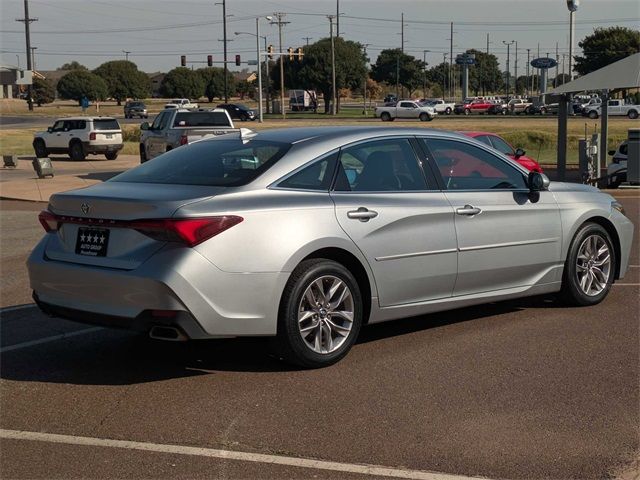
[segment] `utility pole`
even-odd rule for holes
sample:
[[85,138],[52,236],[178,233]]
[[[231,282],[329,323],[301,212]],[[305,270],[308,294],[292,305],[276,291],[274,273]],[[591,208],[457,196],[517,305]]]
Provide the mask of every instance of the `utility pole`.
[[401,52],[404,53],[404,13],[401,13]]
[[519,42],[515,41],[515,51],[514,70],[515,70],[514,75],[515,80],[514,83],[514,92],[517,96],[517,90],[518,70],[518,43]]
[[122,51],[125,55],[125,60],[128,61],[129,53],[130,55],[131,51],[127,51],[123,50]]
[[310,40],[314,37],[302,37],[306,42],[306,46],[310,45],[309,44],[309,40]]
[[[367,116],[367,90],[368,70],[365,74],[363,90],[364,107],[363,111],[363,115]],[[365,61],[367,61],[367,47],[371,44],[364,44],[363,46]]]
[[282,21],[286,14],[281,12],[277,12],[273,14],[277,19],[277,21],[271,21],[271,24],[277,24],[279,31],[279,49],[280,74],[281,108],[282,118],[285,119],[286,115],[284,101],[284,65],[283,67],[284,58],[282,44],[282,26],[287,24],[291,22]]
[[330,29],[331,51],[332,79],[332,87],[331,110],[331,115],[336,115],[336,85],[335,62],[335,51],[333,25],[333,20],[337,17],[334,15],[328,15],[327,17],[330,22]]
[[[28,0],[24,0],[24,18],[15,20],[19,22],[24,23],[25,27],[26,50],[27,66],[27,70],[31,71],[33,69],[32,65],[30,33],[30,24],[39,20],[36,18],[30,18],[29,15],[28,4]],[[33,95],[32,83],[27,86],[27,94],[28,110],[33,111]]]
[[556,70],[554,82],[554,88],[556,88],[558,87],[558,83],[559,65],[559,57],[558,42],[556,42],[556,66],[555,68]]
[[442,91],[443,93],[443,97],[446,97],[446,72],[447,68],[446,65],[447,53],[443,53],[443,69],[442,73],[443,83],[443,87]]
[[453,41],[454,25],[451,21],[450,28],[450,54],[449,77],[449,81],[450,93],[449,98],[453,99],[455,92],[452,88],[453,82],[452,83],[453,77]]
[[527,48],[527,54],[526,75],[527,78],[526,83],[526,93],[528,97],[530,93],[531,80],[529,75],[530,59],[530,48]]
[[339,37],[340,35],[339,20],[340,15],[339,0],[336,0],[336,37]]
[[486,35],[486,52],[487,56],[489,53],[490,35],[488,32]]
[[223,40],[222,40],[224,47],[223,51],[224,71],[224,95],[225,103],[228,103],[228,67],[227,62],[228,58],[227,49],[227,43],[232,40],[227,40],[227,24],[226,17],[227,19],[226,10],[226,0],[222,0],[222,2],[215,3],[215,5],[222,5],[223,13]]
[[503,44],[507,46],[507,52],[506,73],[506,93],[507,97],[509,96],[510,88],[510,51],[510,47],[515,41],[511,40],[513,41],[506,42],[508,41],[502,41]]
[[430,52],[430,50],[423,50],[423,96],[427,97],[426,96],[426,70],[427,70],[426,53]]
[[259,100],[258,98],[259,114],[259,123],[263,123],[263,103],[262,80],[262,64],[260,50],[260,32],[259,23],[260,17],[256,17],[256,40],[257,58],[258,88],[258,92]]

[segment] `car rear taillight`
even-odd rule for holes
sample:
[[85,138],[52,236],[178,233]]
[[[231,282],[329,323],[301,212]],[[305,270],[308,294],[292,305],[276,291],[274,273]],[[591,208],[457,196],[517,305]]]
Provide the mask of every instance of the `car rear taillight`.
[[91,132],[89,136],[89,140],[96,140],[96,132]]
[[187,135],[183,135],[180,137],[179,144],[180,145],[184,145],[188,144],[188,139]]
[[183,243],[190,247],[195,246],[217,235],[243,221],[243,217],[227,215],[214,217],[200,218],[168,219],[150,220],[141,220],[130,222],[128,227],[136,230],[154,239],[162,241],[170,241]]
[[47,210],[42,210],[38,216],[40,222],[47,233],[57,231],[59,224],[58,217]]

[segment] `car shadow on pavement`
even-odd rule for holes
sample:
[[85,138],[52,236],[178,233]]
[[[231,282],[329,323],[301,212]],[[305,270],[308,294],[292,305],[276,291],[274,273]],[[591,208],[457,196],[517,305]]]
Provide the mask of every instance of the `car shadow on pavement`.
[[[0,368],[0,378],[6,380],[84,385],[129,385],[224,372],[246,372],[259,373],[295,371],[300,369],[283,361],[270,353],[270,340],[263,338],[244,338],[194,341],[188,342],[168,342],[149,339],[146,335],[120,330],[104,329],[93,333],[32,346],[19,350],[3,353]],[[549,296],[508,301],[420,316],[367,326],[362,329],[357,344],[363,344],[454,324],[512,313],[524,309],[558,307],[558,303]]]
[[97,172],[91,172],[86,174],[78,175],[76,177],[87,180],[91,180],[106,181],[115,176],[121,173],[126,170],[118,170],[120,171]]

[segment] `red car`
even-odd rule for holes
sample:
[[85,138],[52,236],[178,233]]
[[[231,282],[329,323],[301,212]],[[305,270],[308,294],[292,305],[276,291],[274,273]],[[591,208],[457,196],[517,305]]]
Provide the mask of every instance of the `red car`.
[[526,152],[520,148],[515,149],[507,142],[499,136],[493,133],[473,131],[461,131],[460,133],[473,138],[488,145],[513,159],[530,171],[543,173],[543,170],[537,161],[525,155]]
[[482,114],[487,113],[490,107],[494,105],[494,103],[490,101],[481,99],[476,99],[469,103],[465,103],[458,105],[454,108],[454,113],[467,115],[472,114]]

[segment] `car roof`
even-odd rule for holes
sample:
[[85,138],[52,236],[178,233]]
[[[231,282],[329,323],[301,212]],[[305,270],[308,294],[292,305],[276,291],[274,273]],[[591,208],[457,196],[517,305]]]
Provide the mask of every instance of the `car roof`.
[[469,137],[473,137],[474,138],[478,136],[485,136],[483,135],[490,136],[500,136],[494,133],[481,131],[459,131],[456,133],[459,133],[465,135]]
[[113,117],[101,116],[75,116],[73,117],[69,117],[59,118],[54,121],[78,120],[92,121],[95,120],[117,120]]

